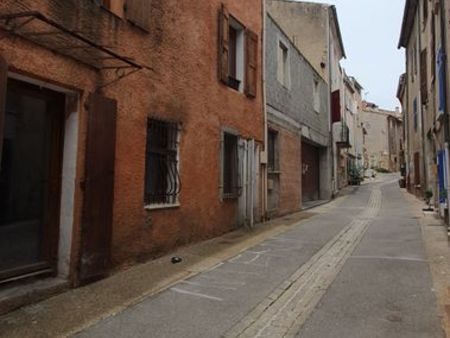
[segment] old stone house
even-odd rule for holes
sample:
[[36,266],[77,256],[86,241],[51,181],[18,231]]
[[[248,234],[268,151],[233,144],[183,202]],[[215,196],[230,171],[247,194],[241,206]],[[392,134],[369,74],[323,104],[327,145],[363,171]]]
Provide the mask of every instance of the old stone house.
[[393,111],[382,109],[372,103],[363,101],[363,106],[362,121],[365,132],[365,138],[364,145],[367,164],[367,168],[376,169],[381,169],[394,172],[399,170],[400,146],[402,142],[402,124],[401,113],[398,111]]
[[340,176],[339,171],[341,160],[340,154],[348,148],[348,128],[342,120],[344,109],[343,101],[344,97],[343,90],[343,72],[339,62],[346,57],[336,7],[331,5],[307,2],[301,2],[285,0],[267,0],[267,7],[269,12],[294,44],[321,76],[327,85],[330,105],[329,129],[332,134],[331,143],[332,154],[329,165],[332,169],[332,195],[336,194],[341,186],[346,185],[347,179]]
[[266,106],[269,124],[268,137],[268,180],[269,184],[268,195],[269,206],[268,210],[271,215],[280,215],[300,210],[302,206],[310,202],[320,200],[327,200],[331,198],[330,142],[329,127],[329,103],[328,86],[322,77],[302,54],[293,42],[271,15],[267,14],[265,35],[266,41],[265,67],[266,71]]
[[106,1],[78,0],[55,1],[33,0],[14,1],[0,1],[0,142],[1,157],[0,192],[0,282],[31,276],[59,276],[75,285],[105,276],[112,268],[157,256],[177,246],[218,235],[240,226],[250,225],[261,218],[264,201],[261,185],[260,153],[263,149],[264,135],[261,76],[262,54],[262,0],[157,1],[133,0]]
[[400,79],[399,84],[398,97],[401,101],[404,113],[404,141],[406,178],[408,191],[422,196],[425,191],[431,190],[435,198],[435,203],[440,206],[442,215],[446,214],[445,209],[448,209],[448,175],[449,169],[448,152],[449,132],[447,100],[449,88],[448,71],[448,24],[450,4],[448,0],[406,0],[401,33],[398,48],[404,48],[405,56],[406,72]]

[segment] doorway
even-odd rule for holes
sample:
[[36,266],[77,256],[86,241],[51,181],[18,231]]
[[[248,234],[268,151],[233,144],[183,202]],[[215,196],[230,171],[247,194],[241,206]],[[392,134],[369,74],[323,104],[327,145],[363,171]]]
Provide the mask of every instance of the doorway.
[[303,202],[308,202],[315,201],[319,200],[320,196],[320,149],[302,140],[302,198]]
[[7,83],[5,112],[1,144],[0,193],[0,281],[20,275],[33,273],[38,274],[50,274],[56,272],[58,248],[62,161],[64,130],[65,94],[60,93],[25,82],[9,78]]

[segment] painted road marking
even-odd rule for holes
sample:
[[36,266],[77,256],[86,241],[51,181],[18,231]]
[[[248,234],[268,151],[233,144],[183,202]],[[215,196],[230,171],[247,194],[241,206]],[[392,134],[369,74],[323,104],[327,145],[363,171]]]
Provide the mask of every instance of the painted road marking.
[[183,289],[173,287],[169,289],[174,292],[178,293],[192,296],[197,297],[203,298],[216,301],[223,301],[223,299],[221,298],[208,295],[200,293],[188,291]]

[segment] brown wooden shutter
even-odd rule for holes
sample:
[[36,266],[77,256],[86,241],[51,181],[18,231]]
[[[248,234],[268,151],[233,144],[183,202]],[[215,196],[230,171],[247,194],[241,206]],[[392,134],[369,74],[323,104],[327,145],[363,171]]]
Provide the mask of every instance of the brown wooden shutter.
[[340,96],[340,92],[341,91],[337,90],[333,92],[332,91],[331,100],[331,106],[332,120],[333,124],[335,122],[340,122],[341,120],[341,107]]
[[5,117],[6,99],[7,77],[8,66],[6,61],[0,54],[0,172],[1,170],[1,163],[2,157],[3,141],[4,131]]
[[427,51],[425,48],[422,52],[421,50],[420,59],[420,80],[421,90],[422,104],[424,104],[428,101],[427,74]]
[[247,29],[246,32],[245,57],[245,92],[248,97],[256,97],[257,85],[257,81],[258,47],[258,35],[250,30]]
[[229,24],[230,18],[229,13],[226,7],[222,4],[221,10],[219,16],[219,78],[223,83],[228,85],[229,67]]
[[105,275],[110,265],[110,251],[112,235],[112,222],[113,210],[116,131],[117,101],[96,94],[91,94],[87,101],[88,118],[85,165],[84,200],[82,216],[81,245],[80,280],[85,283]]
[[127,20],[146,31],[150,31],[150,22],[151,4],[151,0],[127,0],[125,10],[126,8],[126,16]]

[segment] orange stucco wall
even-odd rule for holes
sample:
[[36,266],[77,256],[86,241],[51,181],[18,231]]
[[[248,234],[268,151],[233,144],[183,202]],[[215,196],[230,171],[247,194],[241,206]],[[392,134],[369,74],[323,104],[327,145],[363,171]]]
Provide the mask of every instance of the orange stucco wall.
[[[119,266],[159,255],[180,245],[214,236],[228,231],[234,227],[238,201],[220,201],[219,180],[220,132],[223,127],[233,128],[246,138],[254,138],[261,144],[263,140],[263,117],[261,84],[259,79],[256,99],[252,99],[221,84],[218,79],[218,14],[222,1],[226,4],[231,14],[247,27],[258,33],[261,43],[261,0],[228,0],[224,1],[170,0],[153,1],[150,32],[145,32],[127,22],[124,18],[92,5],[91,1],[26,0],[19,3],[8,1],[0,5],[0,12],[10,11],[38,10],[64,26],[81,32],[98,43],[113,47],[117,53],[130,57],[147,68],[102,89],[103,94],[118,101],[118,109],[112,253],[114,266]],[[0,52],[6,59],[12,70],[72,89],[80,94],[80,120],[78,166],[73,246],[72,277],[76,279],[76,266],[79,255],[80,223],[82,196],[79,184],[83,179],[86,120],[84,102],[89,92],[95,91],[99,85],[114,78],[112,72],[103,74],[90,67],[8,33],[0,42]],[[180,167],[182,188],[179,208],[147,211],[143,208],[146,130],[148,115],[177,121],[181,124]],[[258,56],[258,80],[261,73],[261,56]]]

